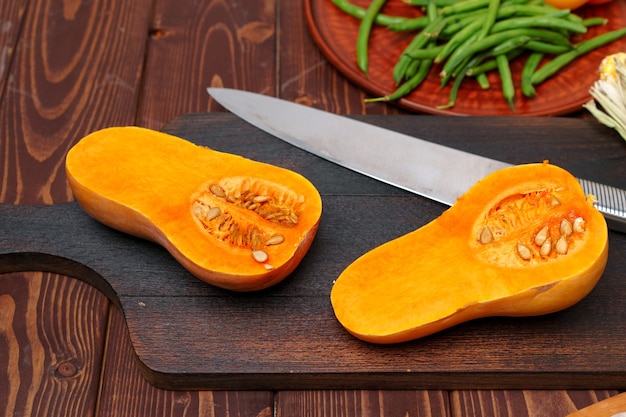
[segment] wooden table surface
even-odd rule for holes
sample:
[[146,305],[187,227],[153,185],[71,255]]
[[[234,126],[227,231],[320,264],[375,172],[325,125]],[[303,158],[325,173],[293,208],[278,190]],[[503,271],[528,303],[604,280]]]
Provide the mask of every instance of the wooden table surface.
[[[206,86],[226,86],[273,95],[340,114],[404,114],[392,105],[362,103],[365,94],[334,70],[313,44],[305,25],[301,1],[252,0],[102,0],[94,3],[75,0],[2,0],[0,8],[0,203],[21,205],[62,203],[73,200],[64,175],[64,157],[68,149],[87,133],[106,126],[137,125],[159,130],[178,115],[193,112],[222,111],[205,92]],[[63,416],[285,416],[289,417],[316,416],[525,416],[560,417],[617,394],[618,390],[581,389],[577,390],[366,390],[212,391],[170,391],[153,387],[140,375],[122,313],[102,292],[78,279],[38,271],[4,274],[0,278],[0,410],[1,415]],[[573,117],[589,117],[580,111]]]

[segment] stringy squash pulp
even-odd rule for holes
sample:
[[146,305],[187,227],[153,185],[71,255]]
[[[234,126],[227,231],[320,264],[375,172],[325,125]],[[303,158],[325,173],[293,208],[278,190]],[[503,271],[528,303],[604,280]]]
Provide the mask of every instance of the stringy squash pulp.
[[322,205],[320,195],[312,184],[299,174],[282,168],[209,149],[170,135],[139,127],[116,127],[98,131],[85,137],[69,151],[66,160],[67,177],[75,197],[87,213],[108,226],[161,244],[186,268],[200,279],[216,286],[236,291],[251,291],[266,288],[282,280],[294,270],[310,247],[320,220]]
[[423,337],[472,319],[490,316],[525,316],[546,314],[567,308],[578,302],[592,290],[603,273],[608,257],[608,233],[605,220],[585,194],[576,179],[563,169],[544,163],[517,166],[498,171],[480,181],[438,218],[421,228],[372,250],[355,261],[337,279],[332,289],[331,300],[337,319],[354,336],[374,343],[397,343]]

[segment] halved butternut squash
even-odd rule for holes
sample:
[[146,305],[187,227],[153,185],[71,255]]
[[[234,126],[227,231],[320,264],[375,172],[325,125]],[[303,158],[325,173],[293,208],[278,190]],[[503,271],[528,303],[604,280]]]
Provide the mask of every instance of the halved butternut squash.
[[593,205],[591,196],[586,196],[576,179],[566,171],[548,163],[515,166],[498,171],[480,181],[438,218],[419,229],[372,250],[353,262],[339,277],[332,288],[331,301],[337,319],[354,336],[374,343],[396,343],[423,337],[472,319],[490,316],[523,316],[547,314],[570,307],[588,294],[600,278],[606,265],[608,253],[608,233],[605,219]]
[[76,199],[90,216],[113,228],[159,243],[188,270],[200,279],[216,286],[235,291],[252,291],[266,288],[279,282],[294,270],[310,247],[320,220],[322,205],[319,193],[308,180],[293,171],[206,148],[167,134],[137,127],[114,127],[95,132],[85,137],[70,150],[66,159],[67,178]]

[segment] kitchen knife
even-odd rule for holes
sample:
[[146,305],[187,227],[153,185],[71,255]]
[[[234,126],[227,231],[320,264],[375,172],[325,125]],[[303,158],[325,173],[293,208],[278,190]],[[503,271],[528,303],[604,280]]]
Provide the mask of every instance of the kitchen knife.
[[[208,93],[220,104],[234,114],[251,124],[293,145],[332,162],[387,183],[442,203],[451,205],[475,183],[488,174],[511,165],[506,163],[437,144],[321,110],[260,94],[225,88],[207,88]],[[594,195],[597,199],[596,208],[604,214],[610,229],[626,232],[626,190],[583,179],[578,179],[585,193]]]

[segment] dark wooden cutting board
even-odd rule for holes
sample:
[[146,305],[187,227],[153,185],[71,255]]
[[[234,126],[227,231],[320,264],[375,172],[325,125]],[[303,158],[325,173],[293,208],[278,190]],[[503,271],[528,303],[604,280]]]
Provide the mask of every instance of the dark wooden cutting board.
[[[446,207],[368,178],[342,168],[286,144],[225,113],[181,115],[164,130],[205,146],[286,167],[307,176],[321,192],[324,205],[320,228],[311,249],[296,271],[281,284],[259,293],[239,294],[211,287],[190,275],[161,247],[105,227],[86,215],[76,203],[47,206],[0,205],[0,273],[30,270],[50,271],[83,279],[101,290],[123,309],[136,357],[146,378],[157,386],[173,389],[430,388],[626,388],[626,235],[611,232],[609,263],[599,284],[588,297],[572,308],[546,316],[526,318],[489,318],[467,323],[418,341],[384,347],[363,342],[347,334],[334,318],[328,297],[334,280],[347,265],[367,250],[419,227],[438,216]],[[538,162],[547,159],[581,177],[626,188],[626,144],[617,134],[594,121],[565,118],[452,118],[437,116],[364,116],[365,121],[512,163]]]

